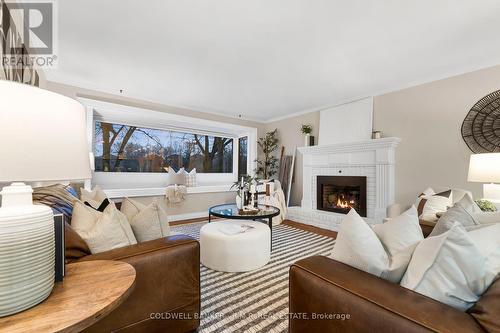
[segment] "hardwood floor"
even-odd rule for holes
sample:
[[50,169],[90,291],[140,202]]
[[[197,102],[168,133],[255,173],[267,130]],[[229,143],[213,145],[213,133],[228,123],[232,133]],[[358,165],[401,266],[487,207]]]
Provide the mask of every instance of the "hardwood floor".
[[[205,217],[196,218],[183,220],[173,221],[169,222],[170,227],[171,226],[175,226],[179,225],[195,223],[205,221],[209,220],[208,219],[208,215]],[[219,219],[216,217],[212,217],[212,221],[213,220]]]
[[307,231],[312,232],[335,239],[336,239],[337,235],[337,232],[308,225],[296,222],[289,220],[285,220],[284,219],[283,224],[299,229]]

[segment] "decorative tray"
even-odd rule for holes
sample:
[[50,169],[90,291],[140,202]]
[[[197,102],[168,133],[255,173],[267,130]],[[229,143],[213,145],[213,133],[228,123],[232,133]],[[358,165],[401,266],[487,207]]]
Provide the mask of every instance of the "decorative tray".
[[260,209],[239,209],[239,215],[255,215],[259,213]]

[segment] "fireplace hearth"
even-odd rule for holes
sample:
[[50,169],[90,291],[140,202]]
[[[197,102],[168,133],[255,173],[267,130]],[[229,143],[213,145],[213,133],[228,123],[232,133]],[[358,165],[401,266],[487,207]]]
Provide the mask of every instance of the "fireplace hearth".
[[354,208],[361,217],[366,217],[366,177],[354,176],[317,176],[317,209],[320,210],[347,214],[351,208]]

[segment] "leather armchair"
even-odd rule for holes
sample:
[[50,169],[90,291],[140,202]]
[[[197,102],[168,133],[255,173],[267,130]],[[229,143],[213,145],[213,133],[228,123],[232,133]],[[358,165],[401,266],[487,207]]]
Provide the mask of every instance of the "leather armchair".
[[[306,332],[310,333],[321,332],[436,332],[463,333],[486,332],[485,327],[496,327],[487,331],[498,332],[498,319],[492,319],[498,317],[498,297],[494,300],[500,288],[500,281],[495,282],[475,306],[468,313],[460,311],[422,295],[324,256],[314,256],[299,261],[290,268],[290,285],[289,290],[290,306],[289,333]],[[318,319],[318,314],[323,314],[322,318]]]
[[97,254],[83,256],[77,260],[120,260],[131,264],[136,270],[136,279],[134,289],[129,297],[117,308],[111,313],[83,332],[89,333],[98,332],[167,332],[172,333],[194,331],[199,325],[200,301],[200,255],[199,242],[187,236],[179,235],[146,242]]

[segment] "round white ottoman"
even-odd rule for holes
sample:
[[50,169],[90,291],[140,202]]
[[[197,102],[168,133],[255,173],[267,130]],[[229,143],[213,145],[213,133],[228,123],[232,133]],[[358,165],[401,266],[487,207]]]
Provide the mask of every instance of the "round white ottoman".
[[[271,235],[269,227],[264,223],[242,220],[223,220],[225,221],[207,223],[200,229],[201,262],[203,265],[214,270],[229,272],[242,272],[254,270],[263,266],[269,262],[270,258],[270,249]],[[245,232],[232,235],[229,235],[223,232],[225,226],[234,226],[237,225],[245,225],[254,227]]]

